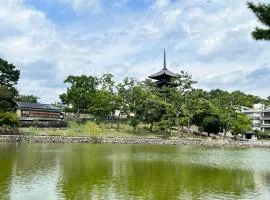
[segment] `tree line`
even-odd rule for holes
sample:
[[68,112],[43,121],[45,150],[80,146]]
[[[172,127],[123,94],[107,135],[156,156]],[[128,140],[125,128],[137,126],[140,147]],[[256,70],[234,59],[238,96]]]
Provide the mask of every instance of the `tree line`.
[[[132,78],[126,78],[120,83],[116,83],[111,74],[105,74],[100,77],[88,76],[69,76],[65,81],[69,86],[66,92],[60,96],[62,103],[67,105],[67,110],[75,112],[77,117],[82,113],[90,113],[94,118],[97,123],[114,120],[115,116],[115,110],[119,111],[116,119],[117,129],[119,129],[121,116],[126,115],[135,132],[138,124],[149,124],[150,131],[154,127],[158,127],[166,133],[171,133],[172,128],[175,127],[179,130],[184,126],[188,127],[189,132],[191,123],[199,126],[201,130],[210,133],[216,133],[223,130],[225,133],[229,131],[235,134],[242,133],[250,129],[251,125],[250,121],[247,117],[239,112],[240,106],[252,107],[254,103],[262,103],[269,105],[270,98],[264,99],[257,96],[244,94],[243,92],[239,91],[230,92],[218,89],[207,92],[201,89],[195,89],[193,85],[197,82],[193,80],[191,75],[186,72],[180,72],[179,78],[172,80],[177,87],[169,87],[157,88],[153,82],[149,79],[139,82]],[[39,98],[33,95],[20,95],[16,89],[16,85],[20,76],[20,71],[12,64],[0,58],[0,127],[6,126],[13,127],[18,126],[18,118],[15,113],[16,107],[16,101],[24,101],[33,103],[37,103]],[[249,1],[248,6],[264,26],[264,28],[256,28],[252,33],[252,37],[257,40],[269,40],[270,36],[270,5],[261,3],[256,5]]]
[[[201,89],[194,89],[195,82],[189,73],[181,71],[178,77],[172,80],[174,87],[157,87],[152,80],[138,81],[132,78],[125,78],[121,83],[116,83],[111,74],[105,74],[100,77],[81,75],[83,76],[68,76],[65,82],[68,86],[67,91],[59,96],[63,104],[67,105],[66,111],[75,112],[77,117],[82,113],[87,113],[92,115],[94,120],[98,123],[106,122],[115,123],[118,131],[120,127],[120,119],[126,115],[135,132],[139,124],[148,124],[151,132],[155,126],[165,133],[171,134],[173,127],[180,131],[186,126],[190,132],[190,126],[195,125],[199,126],[201,131],[205,131],[209,134],[212,133],[225,132],[225,134],[229,131],[236,135],[251,130],[251,121],[247,116],[239,112],[241,106],[251,107],[256,103],[260,103],[269,104],[269,100],[252,95],[248,95],[240,91],[236,91],[230,92],[218,89],[207,92]],[[115,111],[118,111],[116,116]]]

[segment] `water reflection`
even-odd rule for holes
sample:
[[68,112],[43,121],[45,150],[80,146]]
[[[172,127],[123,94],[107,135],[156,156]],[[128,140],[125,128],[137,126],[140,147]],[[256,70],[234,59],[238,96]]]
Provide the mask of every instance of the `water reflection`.
[[61,144],[0,144],[0,199],[40,199],[160,199],[263,199],[270,195],[270,160],[268,150],[256,149],[237,150],[192,148],[172,146],[125,145]]

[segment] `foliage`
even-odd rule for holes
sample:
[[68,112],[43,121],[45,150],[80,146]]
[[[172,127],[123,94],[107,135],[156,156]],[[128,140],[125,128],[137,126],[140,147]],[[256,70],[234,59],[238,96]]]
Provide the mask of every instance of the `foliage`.
[[259,135],[259,138],[262,138],[260,139],[265,138],[270,138],[270,131],[265,131],[255,130],[255,133]]
[[72,85],[68,88],[66,93],[60,95],[60,98],[63,104],[72,105],[73,110],[77,113],[77,117],[79,117],[80,112],[86,110],[92,102],[96,91],[97,89],[98,81],[96,77],[81,75],[83,76],[68,76],[68,78],[63,82]]
[[13,111],[16,109],[16,104],[14,94],[7,86],[0,86],[0,112]]
[[137,108],[137,112],[136,113],[141,116],[143,122],[146,123],[150,124],[150,130],[152,131],[154,123],[156,122],[160,122],[164,114],[165,116],[166,112],[166,105],[163,101],[156,99],[147,99]]
[[38,103],[38,101],[40,98],[36,96],[32,95],[19,95],[17,99],[17,101],[25,102],[34,103]]
[[0,126],[11,127],[17,127],[19,123],[19,120],[17,116],[14,112],[16,108],[15,96],[17,95],[17,91],[15,88],[15,86],[19,80],[20,72],[13,64],[10,64],[6,61],[0,58]]
[[0,112],[0,127],[2,126],[17,127],[19,124],[19,119],[15,113],[11,112]]
[[195,114],[192,118],[192,123],[200,127],[200,130],[204,131],[208,133],[208,137],[209,136],[211,132],[212,133],[216,134],[220,132],[223,125],[218,115],[217,115],[209,110]]
[[145,81],[139,82],[132,78],[125,78],[119,83],[115,83],[111,74],[105,74],[100,77],[84,76],[69,76],[65,82],[71,85],[64,94],[60,95],[61,101],[78,114],[80,112],[91,114],[94,118],[97,124],[107,123],[109,120],[111,128],[116,122],[116,130],[120,130],[121,120],[125,119],[133,128],[134,133],[141,124],[149,125],[151,132],[156,126],[164,133],[172,133],[173,127],[177,126],[179,132],[181,127],[187,126],[189,131],[191,124],[199,126],[201,130],[211,133],[215,133],[225,130],[225,137],[227,131],[238,131],[244,127],[239,127],[235,124],[243,122],[238,120],[239,116],[238,109],[242,106],[252,107],[253,103],[265,103],[270,101],[256,96],[246,94],[240,91],[229,92],[218,89],[208,92],[201,89],[194,89],[193,85],[197,82],[193,80],[191,75],[185,72],[181,72],[178,78],[172,80],[174,87],[164,87],[160,88],[156,87],[153,81],[146,79]]
[[231,131],[235,136],[235,137],[239,134],[243,134],[252,129],[252,123],[249,117],[243,114],[239,113],[237,113],[235,118],[234,119],[232,123]]
[[94,95],[94,97],[92,101],[92,105],[89,109],[89,112],[97,119],[97,123],[98,122],[108,119],[108,118],[115,110],[114,97],[112,94],[106,91],[97,91]]
[[20,71],[17,69],[15,68],[17,67],[0,58],[0,85],[1,87],[4,86],[11,90],[15,94],[17,94],[17,90],[14,87],[17,83],[19,79],[20,75]]
[[254,3],[250,2],[248,2],[248,8],[255,14],[258,19],[266,28],[260,28],[256,27],[256,28],[252,33],[253,38],[256,40],[270,40],[270,4],[262,3],[260,3],[256,5]]
[[209,116],[207,116],[203,119],[202,126],[201,124],[203,131],[204,131],[208,133],[208,136],[210,136],[210,133],[214,133],[215,134],[219,133],[222,126],[222,124],[218,117],[213,115]]

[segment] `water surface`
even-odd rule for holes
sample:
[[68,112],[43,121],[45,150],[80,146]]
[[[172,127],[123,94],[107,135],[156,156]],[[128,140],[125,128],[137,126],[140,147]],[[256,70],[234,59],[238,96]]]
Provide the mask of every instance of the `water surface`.
[[264,149],[229,149],[203,148],[157,145],[135,145],[81,144],[0,144],[0,199],[25,200],[84,199],[181,199],[270,199],[270,150]]

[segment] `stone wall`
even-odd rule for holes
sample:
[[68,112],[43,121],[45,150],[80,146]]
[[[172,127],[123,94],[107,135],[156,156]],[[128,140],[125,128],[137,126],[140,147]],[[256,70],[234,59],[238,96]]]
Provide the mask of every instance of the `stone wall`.
[[110,144],[153,144],[158,145],[162,144],[169,145],[187,145],[191,146],[196,145],[196,146],[223,147],[261,147],[270,148],[270,141],[244,141],[222,140],[200,139],[168,139],[150,138],[128,137],[78,137],[56,136],[34,136],[12,135],[0,135],[0,142],[13,142],[36,143],[87,143]]

